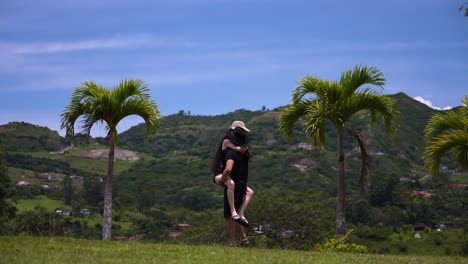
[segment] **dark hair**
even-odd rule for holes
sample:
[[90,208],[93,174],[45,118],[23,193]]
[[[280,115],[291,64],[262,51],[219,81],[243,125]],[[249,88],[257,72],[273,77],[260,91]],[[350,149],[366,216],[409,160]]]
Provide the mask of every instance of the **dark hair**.
[[[249,139],[248,133],[246,134],[242,132],[233,130],[232,129],[228,129],[223,136],[217,148],[213,159],[211,163],[211,170],[210,170],[212,174],[216,174],[217,173],[219,168],[223,166],[223,164],[225,153],[222,149],[223,142],[225,139],[229,139],[234,145],[239,146],[245,145],[249,143],[250,141],[250,137]],[[247,160],[249,160],[251,155],[249,149],[247,149],[243,154]],[[245,132],[247,132],[241,128],[238,128],[241,130]],[[240,134],[238,133],[236,132],[240,132]]]
[[225,134],[218,145],[218,146],[216,150],[215,155],[212,161],[211,166],[211,172],[213,175],[217,173],[220,166],[222,166],[222,159],[224,155],[222,149],[223,141],[228,138],[227,135],[228,134]]

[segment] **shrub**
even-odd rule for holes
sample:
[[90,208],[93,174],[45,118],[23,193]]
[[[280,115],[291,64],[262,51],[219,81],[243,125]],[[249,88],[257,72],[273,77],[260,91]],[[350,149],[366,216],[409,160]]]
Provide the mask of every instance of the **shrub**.
[[466,256],[468,256],[468,241],[464,241],[461,246],[461,255]]
[[369,249],[365,246],[347,242],[347,239],[348,241],[350,233],[354,230],[351,230],[347,232],[345,236],[340,239],[338,239],[334,237],[328,240],[323,243],[317,244],[315,246],[315,250],[321,252],[335,252],[358,253],[367,253]]

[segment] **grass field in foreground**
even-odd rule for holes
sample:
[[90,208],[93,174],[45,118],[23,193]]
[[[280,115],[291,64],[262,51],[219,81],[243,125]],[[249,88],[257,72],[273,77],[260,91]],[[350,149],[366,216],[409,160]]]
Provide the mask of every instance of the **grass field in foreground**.
[[396,263],[400,264],[409,263],[442,263],[446,264],[455,263],[467,263],[468,258],[456,257],[412,256],[330,253],[269,249],[241,248],[230,248],[218,245],[210,246],[202,245],[198,246],[182,245],[155,244],[136,242],[104,241],[75,239],[59,237],[40,237],[19,236],[15,237],[0,237],[0,262],[12,264],[21,263],[116,263],[137,263],[141,264],[150,263],[248,263],[256,264],[269,263],[360,263]]

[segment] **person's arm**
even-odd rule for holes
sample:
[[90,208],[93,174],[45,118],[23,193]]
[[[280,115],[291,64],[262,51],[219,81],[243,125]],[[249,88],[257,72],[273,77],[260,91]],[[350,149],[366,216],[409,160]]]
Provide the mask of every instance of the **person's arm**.
[[220,180],[220,183],[223,184],[230,175],[232,171],[234,163],[234,160],[230,159],[226,161],[226,165],[224,170],[222,174],[222,176]]
[[247,146],[237,146],[232,143],[229,139],[224,139],[223,142],[222,146],[222,150],[224,150],[228,148],[235,150],[235,151],[243,153],[247,148]]

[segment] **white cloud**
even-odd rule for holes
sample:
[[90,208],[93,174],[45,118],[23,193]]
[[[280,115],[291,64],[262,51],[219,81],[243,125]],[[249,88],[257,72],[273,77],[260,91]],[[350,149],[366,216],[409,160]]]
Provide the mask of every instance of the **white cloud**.
[[67,52],[98,49],[113,48],[126,48],[139,47],[146,44],[157,45],[162,45],[168,42],[166,38],[157,37],[145,34],[136,34],[138,35],[126,36],[118,35],[108,38],[63,42],[55,42],[23,43],[0,43],[0,47],[3,51],[2,54],[41,54],[52,53]]
[[415,96],[414,99],[434,109],[439,110],[449,110],[453,108],[451,106],[439,107],[433,105],[431,101],[427,100],[420,96]]

